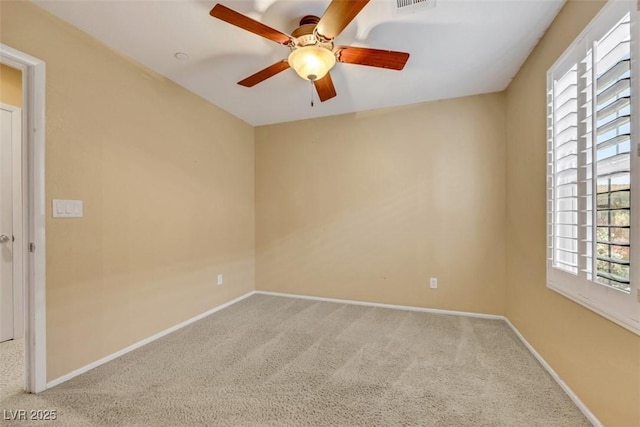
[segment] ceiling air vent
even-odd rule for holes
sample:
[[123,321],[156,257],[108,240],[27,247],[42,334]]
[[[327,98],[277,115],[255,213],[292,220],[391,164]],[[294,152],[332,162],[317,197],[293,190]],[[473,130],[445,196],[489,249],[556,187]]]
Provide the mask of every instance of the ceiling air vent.
[[436,0],[393,0],[395,7],[396,13],[401,14],[410,13],[414,13],[422,11],[429,9],[435,8],[436,4]]

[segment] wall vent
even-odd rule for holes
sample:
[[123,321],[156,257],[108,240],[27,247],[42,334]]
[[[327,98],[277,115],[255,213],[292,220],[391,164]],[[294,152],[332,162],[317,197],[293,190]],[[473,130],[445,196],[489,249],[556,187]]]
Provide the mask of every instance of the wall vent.
[[414,13],[422,11],[429,9],[435,8],[436,4],[436,0],[393,0],[395,7],[396,13],[401,14],[410,13]]

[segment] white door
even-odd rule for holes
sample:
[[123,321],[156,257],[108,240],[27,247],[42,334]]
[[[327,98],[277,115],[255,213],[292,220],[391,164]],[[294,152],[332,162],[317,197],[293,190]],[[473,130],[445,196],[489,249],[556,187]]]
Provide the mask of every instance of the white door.
[[20,137],[20,110],[2,105],[0,109],[0,342],[14,338],[14,299],[13,242],[14,238],[13,227],[13,163],[12,148],[14,144],[14,138]]

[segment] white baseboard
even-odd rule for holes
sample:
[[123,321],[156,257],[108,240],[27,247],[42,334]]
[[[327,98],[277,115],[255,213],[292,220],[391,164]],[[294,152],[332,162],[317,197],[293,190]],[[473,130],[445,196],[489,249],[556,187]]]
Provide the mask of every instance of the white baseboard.
[[156,340],[182,328],[212,314],[236,303],[254,294],[255,290],[250,292],[207,311],[167,329],[127,347],[117,352],[102,358],[85,366],[57,378],[47,383],[47,388],[51,388],[69,380],[90,370],[115,359],[125,354]]
[[398,305],[351,300],[339,299],[302,295],[264,291],[257,291],[254,293],[259,294],[292,298],[312,300],[327,302],[340,303],[352,305],[358,305],[394,309],[408,311],[424,312],[429,313],[451,315],[480,318],[499,320],[504,320],[504,316],[478,313],[426,308],[421,307]]
[[560,377],[544,359],[524,337],[512,323],[505,317],[503,319],[525,346],[545,369],[576,405],[590,422],[592,423],[594,427],[602,427],[604,426],[573,391]]

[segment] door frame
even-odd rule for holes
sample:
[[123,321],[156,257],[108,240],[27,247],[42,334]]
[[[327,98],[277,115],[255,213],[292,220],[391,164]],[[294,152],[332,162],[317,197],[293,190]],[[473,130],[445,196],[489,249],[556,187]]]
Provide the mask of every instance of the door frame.
[[45,226],[46,213],[45,192],[45,62],[4,44],[0,43],[0,63],[22,70],[22,136],[21,140],[22,192],[22,233],[24,237],[22,246],[24,281],[24,309],[25,377],[24,387],[27,392],[36,393],[46,390],[47,386],[46,361],[46,281]]
[[24,333],[24,281],[25,273],[23,261],[24,238],[23,231],[23,203],[22,184],[23,178],[22,169],[22,108],[10,104],[0,103],[0,108],[11,113],[12,127],[11,149],[12,155],[11,163],[12,179],[11,183],[12,205],[12,230],[13,240],[12,271],[13,340],[23,337]]

